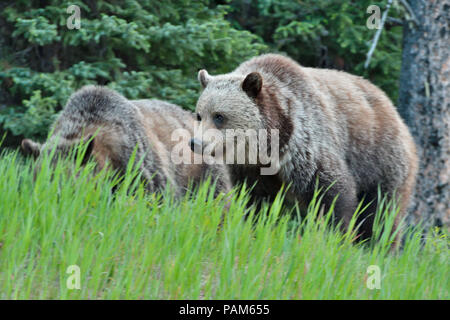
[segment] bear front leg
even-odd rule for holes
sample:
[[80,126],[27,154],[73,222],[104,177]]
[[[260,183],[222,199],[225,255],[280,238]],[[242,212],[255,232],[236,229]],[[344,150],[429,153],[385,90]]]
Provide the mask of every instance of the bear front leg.
[[210,182],[215,182],[215,192],[214,194],[216,198],[220,194],[226,194],[232,189],[232,185],[231,181],[228,167],[226,165],[218,164],[210,164],[212,165],[203,164],[203,173],[201,179],[206,180],[209,176],[212,181]]
[[336,224],[341,222],[341,228],[343,232],[346,232],[352,217],[356,210],[358,203],[356,185],[353,177],[349,172],[345,166],[333,166],[326,170],[318,170],[310,186],[310,195],[314,194],[314,191],[317,181],[323,195],[322,202],[326,213],[329,209],[335,200],[334,206],[333,221]]

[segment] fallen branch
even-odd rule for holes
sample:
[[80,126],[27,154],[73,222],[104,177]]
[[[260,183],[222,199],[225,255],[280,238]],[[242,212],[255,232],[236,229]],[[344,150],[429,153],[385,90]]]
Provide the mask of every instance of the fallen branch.
[[386,27],[391,26],[403,26],[403,20],[391,17],[387,17],[386,22]]
[[391,6],[393,0],[388,0],[387,4],[386,9],[383,13],[380,23],[379,29],[377,29],[377,31],[375,35],[371,46],[368,53],[367,54],[367,58],[364,65],[364,68],[368,68],[371,58],[376,47],[380,36],[384,26],[387,16],[389,10]]
[[414,22],[416,26],[420,24],[419,23],[414,13],[414,12],[407,1],[405,0],[400,0],[400,2],[405,8],[407,10],[410,17],[411,18],[406,20],[412,21]]

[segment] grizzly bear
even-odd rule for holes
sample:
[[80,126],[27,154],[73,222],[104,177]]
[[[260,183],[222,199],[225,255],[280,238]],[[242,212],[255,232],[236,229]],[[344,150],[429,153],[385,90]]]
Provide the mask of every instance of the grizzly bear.
[[[201,123],[202,131],[191,140],[191,148],[195,151],[204,150],[213,142],[201,136],[208,129],[220,130],[224,137],[221,147],[226,155],[227,130],[234,129],[266,130],[270,141],[271,132],[278,132],[279,159],[277,172],[272,175],[261,175],[261,163],[229,164],[232,182],[238,184],[244,181],[254,186],[252,196],[257,199],[270,198],[277,194],[283,184],[290,185],[288,196],[300,204],[308,204],[317,186],[327,191],[322,201],[325,208],[330,208],[335,198],[334,217],[345,228],[349,223],[360,201],[364,200],[371,205],[360,216],[358,222],[360,239],[370,238],[377,201],[378,187],[383,195],[394,197],[401,209],[397,221],[405,214],[414,187],[418,163],[414,141],[391,101],[380,89],[365,79],[340,71],[303,67],[290,58],[275,54],[267,54],[250,59],[228,74],[210,76],[206,70],[200,70],[198,76],[203,89],[196,106],[197,120]],[[246,156],[252,153],[247,150]]]
[[[66,105],[54,123],[51,135],[45,143],[41,145],[28,139],[22,140],[22,149],[27,153],[36,157],[55,148],[57,155],[65,156],[82,141],[89,141],[83,161],[92,158],[96,164],[96,169],[100,170],[107,165],[120,174],[125,173],[130,158],[136,147],[136,163],[143,161],[139,169],[145,182],[146,189],[151,192],[163,190],[168,184],[172,186],[176,195],[183,195],[191,183],[197,185],[210,175],[216,184],[216,192],[227,192],[231,187],[229,175],[226,166],[213,164],[173,163],[171,155],[172,149],[178,142],[187,145],[194,128],[195,119],[193,113],[183,110],[179,106],[158,100],[129,100],[113,90],[98,86],[85,86],[70,97]],[[184,138],[184,142],[173,141],[171,134],[175,129],[184,129],[188,133]],[[188,152],[192,154],[191,150],[187,147]]]

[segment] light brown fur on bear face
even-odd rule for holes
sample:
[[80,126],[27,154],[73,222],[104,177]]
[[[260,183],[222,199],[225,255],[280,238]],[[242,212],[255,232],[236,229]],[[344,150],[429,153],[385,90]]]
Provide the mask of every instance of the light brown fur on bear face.
[[[224,158],[226,154],[227,145],[235,146],[234,139],[249,140],[245,135],[245,130],[250,129],[257,131],[266,128],[264,120],[255,104],[254,100],[242,91],[241,87],[244,80],[244,76],[235,74],[229,75],[210,76],[204,69],[199,72],[199,82],[204,86],[204,90],[198,101],[196,110],[197,116],[201,118],[198,129],[195,131],[197,140],[203,140],[203,144],[204,150],[214,150],[211,155],[215,155],[215,151],[224,151]],[[220,139],[214,139],[214,135],[205,136],[206,132],[214,130],[220,133]],[[214,119],[218,114],[224,119],[223,123],[217,124]],[[236,138],[227,133],[227,129],[235,129]],[[242,111],[245,107],[245,112]]]
[[[199,79],[204,89],[198,101],[197,110],[206,128],[214,127],[213,115],[219,113],[226,118],[219,130],[241,128],[255,128],[278,129],[280,133],[280,170],[276,176],[260,176],[259,171],[244,165],[230,165],[232,179],[235,184],[247,180],[251,183],[257,183],[254,193],[255,198],[269,198],[274,196],[282,184],[292,183],[291,192],[299,202],[306,203],[310,200],[317,180],[321,187],[327,188],[335,181],[323,200],[328,207],[336,196],[335,216],[347,226],[361,198],[376,201],[378,185],[383,193],[391,196],[395,193],[400,198],[401,218],[407,208],[414,186],[418,163],[414,142],[409,132],[389,98],[379,88],[362,78],[338,71],[302,67],[291,59],[280,55],[266,54],[246,61],[230,74],[211,76],[205,70],[199,71]],[[372,205],[363,215],[361,231],[364,238],[371,236],[372,219],[375,209]],[[209,141],[202,141],[206,146]]]
[[[148,190],[152,192],[160,190],[170,183],[177,195],[183,195],[190,184],[197,185],[209,176],[218,183],[216,192],[228,192],[231,187],[228,170],[225,166],[188,163],[173,163],[171,156],[172,150],[177,143],[186,146],[185,151],[192,154],[188,146],[189,140],[193,134],[195,120],[194,115],[178,106],[158,100],[129,100],[114,91],[104,87],[86,86],[73,94],[65,107],[53,125],[53,133],[42,146],[26,138],[22,143],[22,150],[37,157],[41,154],[54,148],[57,154],[64,156],[68,155],[70,150],[79,144],[80,140],[89,141],[84,161],[91,157],[95,160],[98,171],[107,166],[123,174],[136,146],[136,162],[143,161],[140,169]],[[183,129],[189,134],[180,141],[172,141],[172,132],[177,129]]]

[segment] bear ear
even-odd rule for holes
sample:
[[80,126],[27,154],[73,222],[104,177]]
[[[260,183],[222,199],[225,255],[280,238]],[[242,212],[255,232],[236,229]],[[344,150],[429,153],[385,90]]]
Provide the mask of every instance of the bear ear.
[[211,77],[205,69],[203,69],[199,71],[198,75],[198,79],[204,89],[207,85],[211,79]]
[[242,89],[246,92],[248,96],[252,98],[256,98],[261,90],[263,81],[262,76],[257,72],[253,72],[249,74],[248,74],[244,80],[242,84]]
[[23,139],[21,143],[21,148],[25,155],[31,155],[36,158],[39,156],[40,152],[41,144],[35,142],[29,139]]

